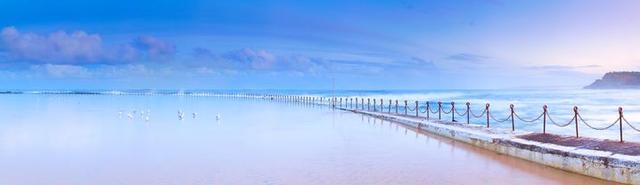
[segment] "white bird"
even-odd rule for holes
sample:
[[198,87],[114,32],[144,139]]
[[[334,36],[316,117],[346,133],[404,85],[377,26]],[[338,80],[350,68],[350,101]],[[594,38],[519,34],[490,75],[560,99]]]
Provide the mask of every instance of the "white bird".
[[133,114],[129,113],[128,112],[127,116],[129,119],[133,119]]
[[193,114],[192,112],[192,116],[194,120],[195,119],[197,115],[198,114],[194,112]]
[[178,112],[178,116],[179,120],[182,120],[184,116],[184,114],[180,109]]
[[121,118],[122,118],[123,111],[122,113],[121,109],[118,113],[118,117]]
[[147,122],[150,120],[149,116],[146,116],[145,119],[146,123]]
[[221,118],[220,114],[216,114],[216,120],[220,120]]

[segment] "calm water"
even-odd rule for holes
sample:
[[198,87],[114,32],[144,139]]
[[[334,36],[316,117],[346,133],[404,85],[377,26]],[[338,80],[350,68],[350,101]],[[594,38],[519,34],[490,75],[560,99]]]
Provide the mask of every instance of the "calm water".
[[[234,100],[209,97],[173,96],[107,96],[85,95],[21,95],[0,95],[0,184],[137,184],[369,184],[599,184],[604,182],[595,179],[558,170],[478,149],[450,140],[415,132],[393,124],[351,113],[335,112],[327,108],[252,100]],[[178,120],[178,110],[184,111],[184,120]]]

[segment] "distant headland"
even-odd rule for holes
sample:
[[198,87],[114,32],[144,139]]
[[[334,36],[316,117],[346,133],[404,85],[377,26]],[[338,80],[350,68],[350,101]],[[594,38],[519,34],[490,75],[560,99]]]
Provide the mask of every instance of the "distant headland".
[[640,72],[608,72],[601,78],[603,79],[598,79],[588,86],[584,87],[586,89],[640,89]]

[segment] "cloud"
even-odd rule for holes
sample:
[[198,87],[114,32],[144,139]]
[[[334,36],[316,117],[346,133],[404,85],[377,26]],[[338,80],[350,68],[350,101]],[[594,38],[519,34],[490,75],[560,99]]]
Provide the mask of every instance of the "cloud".
[[482,62],[487,60],[491,58],[490,57],[479,55],[467,53],[460,53],[452,55],[446,57],[446,59],[451,60],[459,61],[478,62]]
[[[245,49],[236,50],[228,52],[222,55],[222,57],[231,61],[243,67],[250,69],[261,70],[274,69],[279,67],[280,63],[278,63],[276,56],[270,52],[263,50],[255,50],[247,48],[243,48]],[[280,62],[285,62],[281,60]]]
[[41,65],[35,65],[31,66],[30,70],[34,72],[44,73],[46,75],[54,77],[88,77],[92,74],[91,73],[87,68],[81,66],[71,65],[66,65],[48,64],[45,64]]
[[65,61],[87,61],[92,62],[97,60],[102,57],[102,40],[100,36],[79,31],[71,33],[67,33],[62,31],[54,32],[46,36],[30,33],[20,33],[15,27],[5,27],[1,33],[2,49],[8,52],[9,56],[20,59],[46,62]]
[[131,44],[137,49],[142,52],[146,53],[152,57],[168,56],[172,55],[176,52],[176,48],[175,45],[161,40],[157,38],[149,36],[141,36],[134,39],[134,40]]
[[135,39],[129,43],[116,46],[104,46],[102,37],[97,34],[90,34],[83,31],[76,31],[72,32],[58,31],[47,34],[25,33],[21,32],[14,27],[4,27],[0,33],[0,53],[3,53],[3,59],[13,62],[28,62],[40,64],[90,64],[113,63],[125,63],[148,59],[154,59],[158,57],[173,56],[176,50],[174,45],[156,38],[148,36],[142,36]]
[[599,68],[603,66],[599,65],[586,65],[576,66],[558,65],[544,65],[540,66],[534,66],[526,67],[527,69],[542,70],[573,70],[580,69],[595,68]]
[[194,61],[187,64],[193,67],[201,67],[205,66],[208,69],[233,70],[246,71],[261,71],[284,72],[320,73],[327,70],[329,63],[321,58],[317,58],[300,55],[279,55],[266,50],[244,48],[221,53],[217,54],[205,48],[195,48],[193,52]]
[[426,70],[436,70],[437,68],[433,62],[416,57],[411,57],[403,59],[385,58],[376,58],[371,61],[365,59],[341,58],[333,58],[313,57],[299,54],[289,55],[278,54],[265,50],[246,48],[225,52],[217,54],[206,48],[194,48],[192,54],[196,61],[187,62],[190,66],[196,68],[205,66],[206,70],[199,68],[199,72],[214,73],[210,70],[231,70],[249,72],[290,72],[304,74],[318,75],[330,73],[340,73],[358,75],[362,75],[375,74],[386,71],[399,72],[405,71],[414,72],[423,72]]

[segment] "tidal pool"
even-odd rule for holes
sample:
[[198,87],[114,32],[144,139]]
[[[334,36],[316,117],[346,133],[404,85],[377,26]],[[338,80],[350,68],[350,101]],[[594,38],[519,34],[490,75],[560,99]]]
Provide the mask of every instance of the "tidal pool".
[[329,184],[333,185],[384,184],[603,184],[607,182],[501,155],[462,143],[405,128],[395,124],[364,116],[323,107],[263,100],[229,99],[210,97],[172,96],[45,95],[0,95],[0,184],[56,185],[79,184],[109,185],[170,184]]

